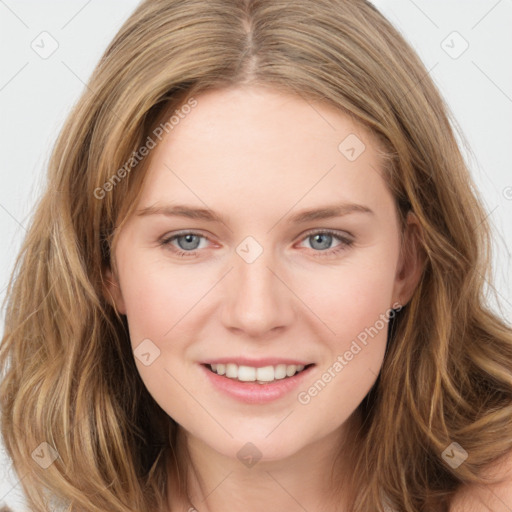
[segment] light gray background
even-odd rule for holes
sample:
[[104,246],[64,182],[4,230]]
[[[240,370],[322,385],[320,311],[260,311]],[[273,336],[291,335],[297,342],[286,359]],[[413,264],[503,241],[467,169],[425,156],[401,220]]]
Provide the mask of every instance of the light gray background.
[[[84,89],[89,76],[107,45],[137,4],[137,0],[66,0],[42,1],[0,0],[0,136],[1,144],[0,229],[2,242],[0,252],[0,300],[4,298],[8,277],[27,226],[30,214],[45,179],[45,168],[53,143],[68,112]],[[511,271],[512,219],[512,41],[512,0],[374,0],[375,4],[415,47],[453,112],[461,131],[472,149],[472,154],[465,154],[478,188],[482,192],[489,217],[495,228],[495,286],[502,316],[510,320],[512,313]],[[4,502],[17,511],[25,510],[19,484],[0,445],[0,505]],[[51,50],[54,38],[59,48],[51,55],[43,59],[32,47],[38,48],[39,53]]]

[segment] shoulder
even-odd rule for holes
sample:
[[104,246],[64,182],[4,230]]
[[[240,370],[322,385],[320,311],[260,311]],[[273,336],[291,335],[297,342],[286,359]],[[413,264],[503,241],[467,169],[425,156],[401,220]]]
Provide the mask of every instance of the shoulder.
[[449,512],[508,512],[512,511],[512,452],[510,452],[490,468],[484,472],[485,476],[491,478],[498,483],[486,484],[480,484],[466,485],[460,488],[454,497],[450,506]]

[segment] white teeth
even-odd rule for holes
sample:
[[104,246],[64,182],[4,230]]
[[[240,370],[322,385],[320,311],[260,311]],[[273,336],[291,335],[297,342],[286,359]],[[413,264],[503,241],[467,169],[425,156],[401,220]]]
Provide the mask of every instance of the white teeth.
[[236,379],[238,376],[238,366],[235,364],[228,363],[226,366],[226,377]]
[[286,377],[287,375],[287,365],[283,364],[281,364],[274,367],[274,378],[277,379],[282,379]]
[[239,366],[238,369],[238,379],[241,381],[248,382],[257,380],[256,379],[256,368],[252,367],[244,366]]
[[261,367],[256,369],[256,378],[255,380],[268,382],[274,380],[275,378],[275,371],[273,366],[268,366],[264,367]]
[[274,366],[259,367],[259,368],[241,365],[240,366],[232,363],[226,364],[211,364],[210,367],[213,372],[219,375],[224,375],[229,378],[245,382],[251,382],[266,383],[292,376],[304,369],[305,365],[289,365],[281,364]]
[[297,366],[295,365],[289,365],[288,367],[287,365],[286,372],[287,376],[289,377],[293,376],[296,372],[297,370]]

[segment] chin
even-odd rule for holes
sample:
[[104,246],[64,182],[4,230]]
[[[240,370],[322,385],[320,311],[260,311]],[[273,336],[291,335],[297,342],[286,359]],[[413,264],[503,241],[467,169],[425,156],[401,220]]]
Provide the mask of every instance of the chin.
[[294,455],[304,447],[306,443],[304,439],[295,439],[287,434],[286,441],[276,432],[265,438],[266,434],[255,436],[246,435],[238,437],[234,434],[235,438],[224,444],[211,447],[225,456],[233,459],[237,459],[241,462],[251,468],[251,463],[257,460],[258,464],[269,462],[284,460]]

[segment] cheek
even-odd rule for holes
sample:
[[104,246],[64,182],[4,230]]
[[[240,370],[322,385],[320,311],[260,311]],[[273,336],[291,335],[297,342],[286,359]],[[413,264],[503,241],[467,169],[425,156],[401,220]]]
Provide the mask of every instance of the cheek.
[[[300,404],[311,404],[307,411],[329,409],[334,421],[342,421],[356,408],[368,392],[379,374],[385,352],[391,307],[396,263],[398,252],[394,247],[383,244],[372,248],[362,255],[362,250],[358,258],[348,258],[334,272],[331,267],[323,270],[315,281],[317,285],[313,288],[304,286],[300,292],[308,306],[329,329],[321,328],[324,333],[322,340],[326,349],[325,355],[322,359],[318,373],[302,390],[302,395],[297,396]],[[333,403],[340,404],[335,410],[331,409]]]
[[328,418],[323,427],[327,431],[346,420],[358,406],[372,387],[380,371],[386,348],[393,284],[393,265],[377,264],[373,266],[348,266],[337,274],[337,278],[326,280],[322,292],[309,296],[309,306],[329,328],[331,333],[322,328],[322,332],[327,333],[321,338],[326,350],[315,376],[300,389],[296,399],[304,408],[304,414]]
[[201,275],[202,279],[193,276],[181,267],[171,268],[167,261],[159,259],[151,261],[146,258],[132,257],[123,270],[123,279],[121,286],[126,307],[126,312],[132,340],[132,345],[136,345],[143,338],[154,338],[156,343],[160,345],[174,326],[180,322],[201,299],[209,287],[207,276]]
[[375,245],[370,251],[355,253],[342,262],[338,267],[318,267],[313,274],[306,279],[302,278],[296,281],[298,294],[311,311],[315,312],[322,321],[329,327],[334,339],[342,346],[344,342],[357,336],[361,331],[374,325],[392,306],[397,253],[393,247]]
[[197,304],[210,286],[207,280],[193,280],[178,268],[171,269],[166,261],[138,257],[134,254],[129,261],[125,259],[125,265],[122,271],[123,280],[121,285],[125,302],[130,339],[138,372],[149,392],[156,401],[169,415],[179,418],[186,417],[190,402],[190,394],[194,395],[198,393],[195,382],[187,382],[186,389],[182,385],[188,372],[193,368],[188,366],[186,351],[190,334],[190,320],[200,309]]

